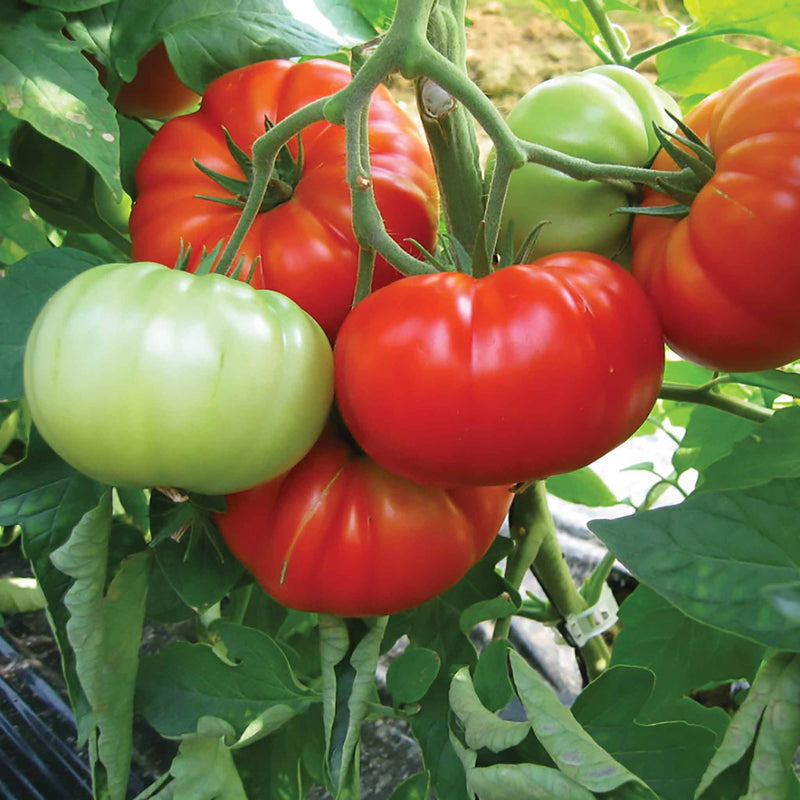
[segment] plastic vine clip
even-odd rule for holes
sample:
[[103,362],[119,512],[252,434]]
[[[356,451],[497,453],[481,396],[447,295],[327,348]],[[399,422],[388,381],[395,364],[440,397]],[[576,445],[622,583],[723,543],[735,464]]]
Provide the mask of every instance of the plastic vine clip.
[[560,628],[568,643],[575,647],[581,648],[591,639],[600,635],[609,629],[617,622],[619,606],[608,584],[604,584],[598,602],[581,612],[568,615]]

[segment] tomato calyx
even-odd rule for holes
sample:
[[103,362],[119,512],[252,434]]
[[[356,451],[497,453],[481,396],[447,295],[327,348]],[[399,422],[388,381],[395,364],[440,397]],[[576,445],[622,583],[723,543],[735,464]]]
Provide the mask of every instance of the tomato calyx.
[[[195,195],[199,198],[237,207],[243,208],[250,193],[254,169],[251,155],[238,146],[233,140],[228,130],[222,127],[229,153],[246,177],[243,179],[224,174],[205,166],[197,159],[192,160],[198,169],[217,183],[229,196]],[[295,157],[286,143],[279,150],[268,186],[260,207],[259,212],[264,213],[290,199],[301,177],[303,169],[303,154],[302,139],[298,137],[298,153]],[[265,116],[265,132],[273,128],[273,123]]]
[[654,216],[684,217],[688,214],[692,203],[697,194],[713,175],[716,167],[716,161],[713,153],[706,143],[684,122],[670,114],[677,123],[680,133],[673,133],[654,125],[654,130],[663,150],[669,155],[678,167],[677,171],[668,173],[659,172],[652,183],[653,188],[673,198],[677,203],[663,206],[636,206],[617,209],[621,213],[644,214]]
[[191,246],[186,247],[182,240],[180,252],[173,268],[179,271],[191,272],[197,276],[213,274],[224,274],[233,279],[242,281],[250,285],[256,269],[251,269],[246,275],[242,274],[245,264],[245,256],[241,255],[229,271],[220,270],[221,262],[219,258],[225,245],[225,240],[220,240],[211,252],[203,248],[201,252],[201,257],[197,265],[193,270],[189,268],[192,252]]

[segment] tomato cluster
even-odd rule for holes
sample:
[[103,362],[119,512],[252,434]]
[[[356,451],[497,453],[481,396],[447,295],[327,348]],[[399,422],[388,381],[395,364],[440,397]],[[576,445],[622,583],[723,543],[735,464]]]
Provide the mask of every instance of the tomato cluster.
[[[292,608],[343,615],[382,615],[417,606],[453,586],[487,550],[510,507],[513,485],[584,467],[628,438],[646,419],[659,393],[664,365],[664,334],[680,353],[723,369],[760,368],[796,357],[800,336],[790,304],[799,279],[793,240],[800,199],[796,157],[800,123],[800,61],[785,58],[754,71],[688,118],[717,154],[716,171],[682,220],[642,217],[633,226],[633,274],[590,248],[565,247],[532,261],[495,268],[482,277],[451,270],[405,278],[379,259],[372,293],[352,309],[360,253],[353,231],[343,127],[323,120],[306,128],[279,159],[280,179],[240,247],[246,282],[208,270],[217,253],[200,258],[233,231],[251,172],[246,159],[266,126],[347,85],[350,72],[336,63],[269,61],[234,71],[211,84],[198,111],[165,123],[140,161],[131,229],[136,264],[106,264],[82,273],[53,296],[33,326],[25,356],[25,388],[34,421],[52,447],[80,471],[116,486],[174,486],[204,494],[227,494],[227,508],[215,521],[233,552],[272,596]],[[368,123],[373,189],[389,234],[407,249],[434,247],[438,212],[435,172],[427,147],[409,118],[382,88],[372,98]],[[619,68],[600,68],[570,84],[567,93],[595,93],[622,124],[610,145],[636,151],[632,164],[651,158],[653,146],[646,121],[669,121],[658,92]],[[619,236],[596,221],[596,251]],[[564,185],[565,198],[617,189]],[[190,243],[189,271],[165,268]],[[532,214],[544,213],[546,192],[531,189]],[[559,96],[565,84],[555,81],[535,97]],[[647,207],[671,202],[652,190],[643,197]],[[668,170],[670,157],[662,153],[655,164]]]

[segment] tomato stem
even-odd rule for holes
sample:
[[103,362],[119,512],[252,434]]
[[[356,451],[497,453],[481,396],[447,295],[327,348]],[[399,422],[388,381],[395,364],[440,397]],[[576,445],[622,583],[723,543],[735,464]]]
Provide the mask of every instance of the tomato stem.
[[624,48],[617,30],[611,22],[600,0],[583,0],[583,4],[591,16],[608,50],[607,54],[600,46],[589,44],[604,62],[610,61],[625,66],[629,66],[629,58]]
[[[534,551],[530,567],[553,607],[563,619],[586,610],[590,606],[575,585],[558,542],[556,528],[548,505],[545,481],[536,481],[516,495],[511,507],[510,518],[512,529],[528,531],[525,538],[533,538],[534,544],[526,545],[527,552],[520,556],[520,564],[513,567],[512,579],[517,580],[519,566],[530,556],[530,551]],[[600,635],[587,640],[584,646],[576,649],[581,670],[587,681],[594,679],[608,666],[610,655],[607,645]]]
[[712,387],[696,386],[665,382],[662,386],[659,394],[659,398],[679,402],[688,402],[696,404],[709,406],[755,422],[763,422],[771,418],[774,412],[770,409],[714,390]]

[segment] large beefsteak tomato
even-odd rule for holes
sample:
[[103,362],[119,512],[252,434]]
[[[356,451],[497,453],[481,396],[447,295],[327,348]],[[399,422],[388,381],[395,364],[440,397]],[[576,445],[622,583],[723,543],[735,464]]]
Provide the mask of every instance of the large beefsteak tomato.
[[[160,129],[140,160],[136,174],[137,196],[130,222],[133,258],[174,264],[183,243],[194,247],[190,270],[204,247],[209,250],[230,236],[240,216],[239,199],[195,164],[243,181],[246,177],[226,141],[226,130],[237,147],[249,155],[255,139],[265,132],[265,121],[276,123],[303,106],[346,86],[351,77],[348,67],[328,60],[311,60],[297,64],[282,60],[270,60],[238,69],[217,79],[207,88],[199,111],[169,121]],[[320,121],[302,132],[302,164],[290,197],[260,212],[240,250],[248,265],[259,258],[251,283],[254,287],[273,289],[289,296],[316,319],[332,339],[353,303],[359,251],[352,228],[350,192],[346,178],[345,127]],[[414,251],[413,240],[430,249],[435,243],[438,207],[435,173],[427,146],[410,117],[395,102],[382,86],[373,94],[369,116],[369,140],[374,194],[388,232],[405,250]],[[401,276],[392,266],[378,257],[372,286],[380,287]],[[298,156],[297,142],[291,142],[291,151]]]
[[505,484],[542,478],[584,466],[622,442],[645,420],[658,394],[664,363],[663,337],[648,296],[623,268],[602,256],[581,252],[549,255],[531,264],[509,266],[477,279],[459,272],[410,277],[375,292],[357,305],[342,327],[334,351],[337,396],[343,418],[359,445],[384,468],[419,482],[445,486]]
[[[800,358],[800,321],[795,302],[800,293],[800,81],[800,56],[768,61],[744,74],[723,92],[710,97],[686,116],[686,123],[707,142],[717,161],[713,175],[694,198],[686,217],[637,216],[632,235],[632,270],[653,300],[669,344],[683,357],[713,369],[735,372],[773,368]],[[643,206],[665,206],[674,203],[669,197],[653,190],[645,191]],[[652,165],[659,169],[676,169],[675,162],[663,151]]]
[[418,485],[385,471],[329,427],[311,451],[293,470],[273,481],[227,497],[227,511],[216,516],[216,522],[228,546],[270,595],[290,608],[347,616],[372,616],[394,613],[420,605],[454,585],[486,552],[504,520],[513,496],[508,487],[472,487],[448,490]]

